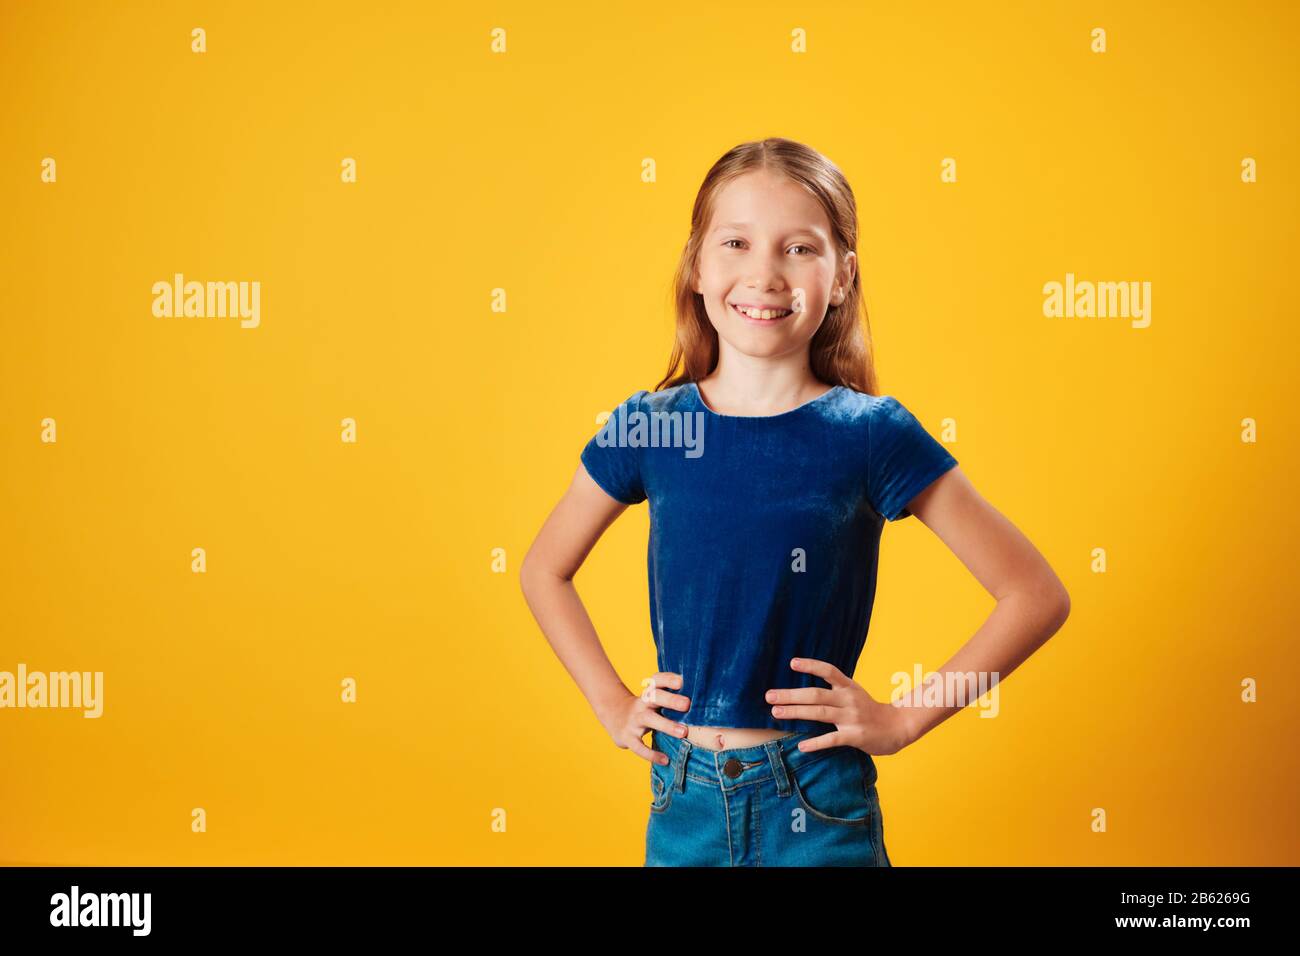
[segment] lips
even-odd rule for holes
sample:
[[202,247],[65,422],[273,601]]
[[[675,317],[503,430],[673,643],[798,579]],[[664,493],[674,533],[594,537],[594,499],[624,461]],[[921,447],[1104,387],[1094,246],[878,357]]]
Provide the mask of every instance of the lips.
[[788,317],[793,314],[792,310],[777,306],[769,306],[729,303],[730,307],[748,321],[764,323],[776,322]]

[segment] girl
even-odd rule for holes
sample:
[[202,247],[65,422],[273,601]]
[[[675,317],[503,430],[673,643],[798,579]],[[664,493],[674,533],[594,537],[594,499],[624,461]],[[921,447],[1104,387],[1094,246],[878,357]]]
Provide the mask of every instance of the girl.
[[[1063,625],[1070,607],[1065,587],[1036,548],[974,489],[952,456],[895,397],[877,395],[856,262],[858,224],[854,195],[839,169],[814,149],[777,138],[738,145],[713,165],[700,188],[675,284],[678,333],[665,380],[628,398],[586,446],[570,486],[539,532],[521,567],[521,589],[542,631],[615,743],[651,762],[651,796],[645,865],[889,865],[872,756],[897,753],[1008,674]],[[941,671],[972,682],[970,696],[936,698],[922,686],[896,704],[877,701],[851,678],[869,629],[882,524],[914,514],[936,533],[998,602],[988,620]],[[638,697],[623,684],[605,654],[571,580],[600,535],[626,508],[649,500],[648,572],[651,622],[659,669]]]

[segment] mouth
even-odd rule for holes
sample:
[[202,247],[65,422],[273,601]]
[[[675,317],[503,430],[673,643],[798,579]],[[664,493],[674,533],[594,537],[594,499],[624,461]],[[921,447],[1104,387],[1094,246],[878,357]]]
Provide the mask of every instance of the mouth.
[[734,303],[728,303],[729,307],[747,321],[755,324],[768,325],[774,324],[790,317],[793,313],[791,309],[777,308],[763,308],[744,306]]

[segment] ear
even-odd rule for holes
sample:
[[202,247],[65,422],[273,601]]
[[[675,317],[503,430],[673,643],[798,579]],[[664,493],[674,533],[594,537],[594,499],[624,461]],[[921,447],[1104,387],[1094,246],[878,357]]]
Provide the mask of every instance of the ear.
[[847,296],[847,289],[851,286],[856,270],[856,254],[848,251],[843,258],[837,276],[837,283],[832,295],[832,304],[836,306],[841,305]]

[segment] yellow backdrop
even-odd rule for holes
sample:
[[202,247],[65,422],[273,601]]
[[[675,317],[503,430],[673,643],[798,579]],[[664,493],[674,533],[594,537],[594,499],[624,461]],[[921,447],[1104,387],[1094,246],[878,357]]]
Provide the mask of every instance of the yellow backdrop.
[[[662,376],[672,338],[667,291],[702,175],[733,144],[774,134],[823,150],[853,183],[863,223],[859,252],[883,392],[897,396],[950,448],[978,488],[1042,548],[1073,596],[1067,626],[1003,686],[996,720],[967,709],[900,754],[877,758],[887,846],[895,864],[1297,864],[1294,436],[1297,149],[1297,10],[1290,3],[894,4],[878,3],[436,4],[4,2],[0,34],[3,207],[0,670],[103,672],[102,717],[67,708],[0,708],[0,862],[67,864],[641,864],[650,795],[648,764],[610,741],[533,622],[518,587],[519,560],[571,477],[601,412]],[[893,672],[936,668],[977,629],[993,602],[936,537],[914,518],[886,526],[875,618],[856,679],[885,700]],[[610,655],[629,688],[655,669],[645,578],[646,505],[614,524],[576,580]],[[1074,280],[1150,283],[1150,320],[1045,316],[1045,284]],[[155,314],[154,284],[258,282],[258,319]]]

